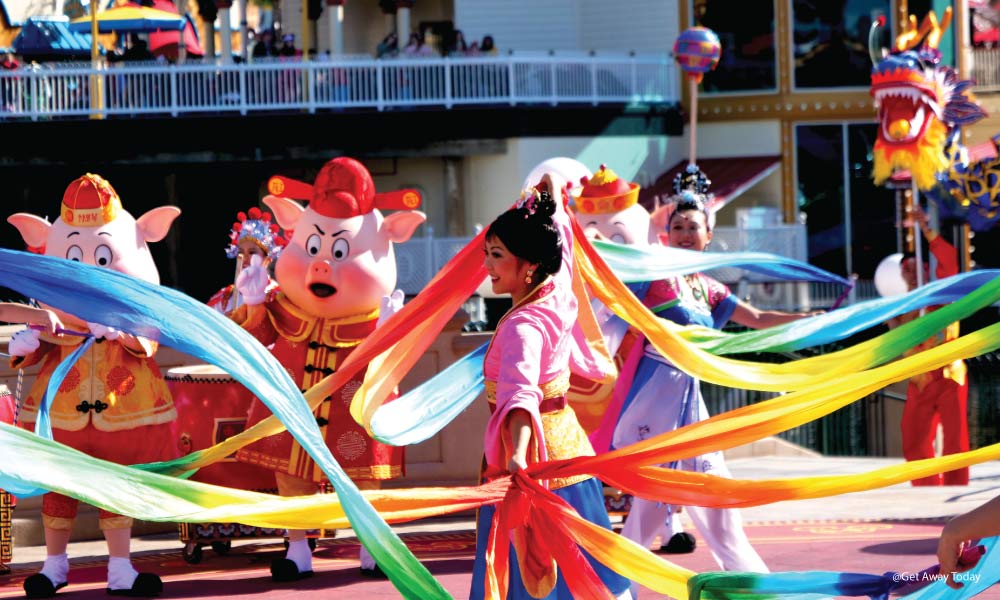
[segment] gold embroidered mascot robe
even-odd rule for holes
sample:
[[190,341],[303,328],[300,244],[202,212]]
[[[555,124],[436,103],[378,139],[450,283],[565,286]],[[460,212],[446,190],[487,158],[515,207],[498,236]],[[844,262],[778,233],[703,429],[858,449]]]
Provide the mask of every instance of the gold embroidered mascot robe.
[[[278,291],[266,301],[262,310],[249,311],[244,305],[233,314],[233,319],[264,345],[273,344],[272,352],[304,392],[338,368],[354,348],[375,329],[378,312],[339,319],[323,319],[307,313]],[[363,369],[346,384],[324,399],[314,413],[331,453],[354,481],[382,480],[401,476],[403,472],[404,448],[390,446],[373,440],[361,425],[355,422],[349,412],[350,403],[364,376]],[[238,460],[288,474],[301,479],[322,482],[324,478],[321,471],[287,431],[248,445],[237,453]],[[263,403],[255,399],[250,410],[247,426],[251,426],[272,414]]]

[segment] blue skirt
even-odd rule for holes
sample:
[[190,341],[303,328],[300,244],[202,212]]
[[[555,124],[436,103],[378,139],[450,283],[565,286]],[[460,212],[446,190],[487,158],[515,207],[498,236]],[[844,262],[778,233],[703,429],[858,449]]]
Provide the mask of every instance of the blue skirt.
[[[604,504],[602,484],[594,477],[552,492],[570,504],[586,520],[610,530],[611,524]],[[485,554],[495,506],[482,506],[478,511],[476,551],[470,595],[470,600],[480,600],[484,598],[486,563]],[[605,566],[581,549],[595,571],[611,592],[618,595],[626,591],[630,584],[628,580]],[[533,600],[524,587],[513,547],[511,547],[509,563],[509,575],[510,579],[507,600]],[[544,599],[549,600],[571,600],[573,598],[560,572],[555,589]]]

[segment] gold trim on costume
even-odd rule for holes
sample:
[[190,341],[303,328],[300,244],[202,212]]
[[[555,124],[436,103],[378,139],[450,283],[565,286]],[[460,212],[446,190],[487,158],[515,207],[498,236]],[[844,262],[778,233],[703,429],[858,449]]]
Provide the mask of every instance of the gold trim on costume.
[[630,183],[630,190],[624,194],[599,197],[576,196],[574,199],[575,210],[582,214],[605,214],[616,213],[637,204],[640,187],[638,184]]
[[99,521],[99,527],[102,531],[109,530],[131,529],[133,522],[133,518],[125,516],[116,516],[118,517],[100,518]]
[[[543,413],[541,417],[547,455],[550,461],[586,456],[593,456],[595,452],[585,432],[579,423],[575,412],[569,405],[549,413]],[[593,476],[584,474],[570,477],[549,479],[549,489],[560,489],[589,479]]]
[[[542,400],[565,396],[569,389],[570,371],[566,370],[559,375],[555,379],[539,385],[542,395]],[[492,380],[485,380],[486,398],[490,404],[496,404],[496,392],[497,382]]]
[[56,517],[43,514],[42,517],[43,526],[48,529],[59,530],[71,530],[75,519],[73,518]]
[[378,309],[366,313],[333,319],[319,319],[302,309],[283,293],[279,292],[272,304],[272,309],[267,311],[267,317],[282,336],[293,342],[300,342],[306,340],[316,331],[320,333],[318,341],[331,346],[355,346],[370,333],[379,313]]

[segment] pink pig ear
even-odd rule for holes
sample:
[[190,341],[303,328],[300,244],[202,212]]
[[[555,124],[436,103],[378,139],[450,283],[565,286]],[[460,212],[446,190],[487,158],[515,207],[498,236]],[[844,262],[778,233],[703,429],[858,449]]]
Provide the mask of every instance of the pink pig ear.
[[8,217],[7,220],[10,224],[17,228],[26,244],[30,248],[40,248],[45,246],[51,226],[46,220],[34,215],[26,213],[17,213]]
[[410,239],[416,228],[426,220],[426,216],[423,212],[414,210],[401,211],[393,212],[385,216],[381,229],[386,233],[390,241],[394,243],[403,243]]
[[263,197],[263,202],[272,212],[276,221],[286,232],[286,237],[290,240],[291,234],[305,210],[303,206],[294,200],[286,197],[271,195]]
[[138,229],[143,235],[143,239],[147,242],[157,242],[161,240],[166,236],[173,221],[179,216],[181,212],[179,208],[174,206],[163,206],[152,209],[136,219],[136,225]]

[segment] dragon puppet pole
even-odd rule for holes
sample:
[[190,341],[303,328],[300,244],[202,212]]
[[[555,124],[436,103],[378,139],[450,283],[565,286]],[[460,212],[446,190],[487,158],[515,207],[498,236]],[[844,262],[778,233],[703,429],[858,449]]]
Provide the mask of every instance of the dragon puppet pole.
[[[923,267],[923,258],[921,248],[922,232],[919,224],[916,220],[911,218],[909,227],[911,228],[910,237],[913,243],[913,250],[915,265],[916,287],[919,288],[924,284]],[[916,182],[916,178],[911,174],[911,193],[907,207],[907,214],[912,216],[913,210],[919,206],[919,189]],[[920,316],[926,315],[926,308],[921,308],[919,312]]]
[[[916,283],[917,287],[921,286],[925,283],[923,273],[923,258],[921,249],[922,243],[922,233],[919,223],[915,220],[911,220],[910,226],[912,229],[911,235],[912,235],[915,260],[916,270]],[[916,182],[916,178],[911,176],[911,205],[910,215],[912,211],[920,206],[919,197],[919,190]]]

